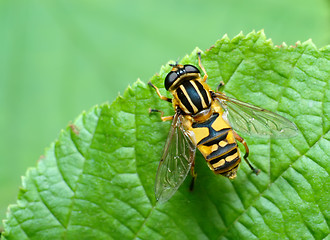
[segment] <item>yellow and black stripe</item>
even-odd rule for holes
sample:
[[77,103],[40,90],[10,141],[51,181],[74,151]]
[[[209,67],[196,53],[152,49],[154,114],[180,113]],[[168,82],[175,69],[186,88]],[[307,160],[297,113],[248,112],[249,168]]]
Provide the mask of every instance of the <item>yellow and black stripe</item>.
[[[207,162],[209,167],[214,173],[220,174],[233,180],[236,176],[238,167],[241,161],[240,154],[236,140],[240,142],[244,145],[246,151],[243,157],[255,174],[258,174],[260,170],[254,168],[248,161],[249,150],[247,145],[243,138],[238,135],[231,127],[227,117],[227,109],[225,110],[222,105],[222,101],[230,101],[224,94],[218,92],[214,92],[206,83],[208,76],[204,68],[201,63],[201,56],[199,52],[199,64],[200,68],[205,73],[202,79],[198,68],[192,65],[170,64],[172,69],[165,78],[164,87],[173,95],[173,99],[161,95],[160,90],[149,81],[149,85],[155,89],[160,99],[171,102],[176,112],[175,116],[170,116],[164,117],[162,112],[158,110],[149,110],[162,113],[161,119],[164,121],[173,119],[170,136],[166,144],[165,156],[169,156],[170,151],[169,147],[172,140],[174,130],[178,125],[191,142],[186,144],[194,144],[182,149],[186,152],[178,153],[178,148],[174,148],[176,156],[172,158],[166,158],[176,164],[177,158],[188,157],[191,171],[193,178],[190,187],[192,190],[196,176],[194,169],[194,161],[195,147],[197,147],[204,157]],[[158,180],[163,181],[161,185],[170,187],[167,180]],[[180,174],[172,171],[170,176],[176,176]],[[161,168],[161,163],[157,175]],[[253,110],[258,109],[253,107]]]
[[192,124],[192,130],[195,134],[197,141],[198,139],[197,146],[198,148],[204,156],[209,166],[214,172],[225,176],[234,169],[237,168],[241,160],[237,144],[233,135],[233,131],[228,124],[224,121],[219,113],[215,112],[207,121],[200,123],[196,122]]
[[185,113],[193,115],[201,111],[210,107],[212,99],[210,94],[208,90],[207,92],[204,87],[201,82],[202,81],[194,80],[190,80],[188,81],[183,81],[174,92],[173,94],[176,95],[179,100],[179,105]]
[[[231,127],[222,117],[223,110],[213,99],[208,86],[201,79],[199,70],[195,66],[189,65],[173,65],[173,70],[167,76],[165,80],[165,87],[173,94],[174,98],[173,106],[180,108],[184,114],[191,116],[190,120],[186,122],[185,127],[188,130],[194,132],[194,140],[197,147],[205,158],[211,170],[218,174],[233,178],[236,176],[236,170],[241,160],[236,141]],[[199,113],[201,116],[197,117]]]

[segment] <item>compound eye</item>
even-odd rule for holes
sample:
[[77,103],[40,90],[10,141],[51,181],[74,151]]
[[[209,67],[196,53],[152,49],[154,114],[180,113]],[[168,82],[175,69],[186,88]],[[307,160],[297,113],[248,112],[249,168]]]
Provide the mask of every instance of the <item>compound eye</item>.
[[165,85],[166,90],[170,90],[169,89],[176,80],[177,80],[178,76],[176,72],[172,71],[168,73],[165,79],[164,85]]
[[196,67],[192,65],[184,65],[184,70],[185,68],[186,73],[200,73],[199,69]]

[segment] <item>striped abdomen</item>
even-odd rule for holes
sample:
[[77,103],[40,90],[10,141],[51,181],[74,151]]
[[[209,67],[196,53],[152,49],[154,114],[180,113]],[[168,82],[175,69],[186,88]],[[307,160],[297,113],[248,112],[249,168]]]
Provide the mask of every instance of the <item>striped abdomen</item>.
[[225,175],[233,169],[238,167],[241,159],[236,141],[234,137],[232,128],[222,118],[219,113],[216,112],[206,121],[202,123],[192,123],[191,129],[194,133],[196,139],[196,143],[198,148],[205,158],[209,165],[210,169],[219,174]]
[[185,113],[194,115],[195,114],[201,111],[210,107],[212,99],[211,98],[210,91],[206,90],[202,82],[195,78],[191,79],[192,80],[185,79],[182,82],[177,88],[173,94],[179,99],[179,106]]

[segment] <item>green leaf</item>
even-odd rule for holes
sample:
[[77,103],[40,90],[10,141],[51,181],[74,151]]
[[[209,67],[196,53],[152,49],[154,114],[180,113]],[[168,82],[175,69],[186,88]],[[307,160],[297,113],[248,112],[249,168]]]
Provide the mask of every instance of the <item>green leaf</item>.
[[[330,113],[330,46],[318,50],[310,41],[291,47],[284,46],[276,47],[261,32],[245,35],[240,34],[231,40],[225,36],[202,55],[202,61],[209,75],[208,83],[215,90],[220,80],[226,83],[224,90],[230,96],[279,113],[294,122],[301,131],[297,137],[289,139],[261,139],[244,136],[249,145],[251,162],[263,172],[258,176],[253,175],[244,162],[240,165],[237,178],[233,181],[211,173],[199,152],[196,157],[196,169],[198,176],[194,191],[188,192],[190,176],[170,200],[163,204],[157,204],[154,195],[154,181],[157,167],[167,135],[170,123],[161,121],[158,114],[149,115],[148,107],[164,110],[167,115],[173,114],[172,106],[158,98],[153,89],[141,81],[137,81],[112,103],[94,107],[90,111],[79,116],[75,122],[60,133],[58,140],[52,144],[36,167],[28,170],[22,182],[17,204],[10,206],[2,239],[323,239],[329,236],[329,207]],[[163,80],[170,67],[166,65],[152,80],[164,95]],[[185,57],[181,63],[197,64],[197,49]]]

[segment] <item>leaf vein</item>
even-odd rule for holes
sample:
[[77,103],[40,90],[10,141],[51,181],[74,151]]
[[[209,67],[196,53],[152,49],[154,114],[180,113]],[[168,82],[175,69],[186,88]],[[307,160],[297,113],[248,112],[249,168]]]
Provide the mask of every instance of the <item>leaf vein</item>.
[[152,214],[154,210],[156,205],[154,205],[150,210],[147,216],[143,222],[142,223],[140,227],[136,233],[135,234],[133,238],[133,239],[137,239],[138,235],[142,230],[143,228],[146,224],[148,220]]
[[[76,188],[73,193],[72,199],[71,208],[69,212],[69,214],[67,218],[67,226],[66,224],[65,229],[67,232],[68,227],[70,224],[72,215],[73,207],[75,203],[77,188]],[[86,161],[86,159],[83,154],[82,156],[84,159],[82,169],[77,180],[76,185],[77,186],[79,181],[80,181],[82,175],[83,177],[84,173],[84,168]],[[94,138],[96,130],[100,120],[100,116],[102,113],[102,109],[97,116],[97,123],[95,124],[93,132],[91,136]],[[90,149],[92,141],[92,138],[89,147],[86,149]],[[65,235],[66,232],[64,234],[64,238],[66,238]],[[57,162],[57,157],[56,160]]]
[[[289,166],[280,174],[273,180],[275,181],[270,182],[266,188],[255,197],[253,201],[251,201],[250,205],[230,224],[229,224],[227,228],[224,232],[220,234],[218,238],[223,237],[229,230],[233,225],[236,222],[247,212],[250,207],[252,207],[255,202],[263,196],[263,195],[272,185],[274,183],[291,167]],[[292,165],[299,160],[309,152],[309,150],[308,150],[300,156],[295,160],[293,161],[291,165]],[[321,140],[323,136],[321,136],[319,140],[314,143],[309,149],[310,149],[315,145]]]
[[[29,237],[29,236],[24,229],[22,225],[22,223],[24,223],[24,221],[22,222],[18,221],[17,217],[13,214],[11,215],[14,217],[18,224],[17,224],[21,230],[22,230],[26,237],[27,240]],[[0,237],[2,236],[3,232],[1,232]]]
[[252,232],[251,227],[244,226],[246,225],[241,222],[243,221],[238,221],[237,223],[242,225],[250,234],[251,232],[251,236],[252,234],[255,238],[256,239],[260,239]]
[[[94,205],[98,207],[101,210],[107,215],[112,218],[116,220],[123,226],[133,234],[134,234],[134,232],[131,228],[126,225],[120,220],[107,211],[106,210],[103,206],[95,202],[93,202],[90,200],[88,200],[80,198],[76,198],[76,200],[84,201]],[[121,202],[127,204],[125,205],[129,205],[118,198],[114,198]]]
[[38,195],[41,202],[51,214],[64,229],[65,227],[65,226],[60,220],[54,213],[51,209],[49,205],[48,206],[47,201],[44,200],[40,193],[41,193],[38,188],[38,185],[35,179],[33,179],[33,182],[34,184],[37,189],[37,191],[36,191]]
[[[304,218],[301,213],[301,211],[299,211],[299,207],[296,212],[298,212],[300,217],[300,218],[311,235],[312,236],[314,236],[313,232],[309,225],[306,222]],[[295,187],[283,176],[282,175],[282,179],[287,182],[288,185],[296,192],[299,197],[300,197],[301,201],[303,201],[303,199],[301,199],[301,198]]]

